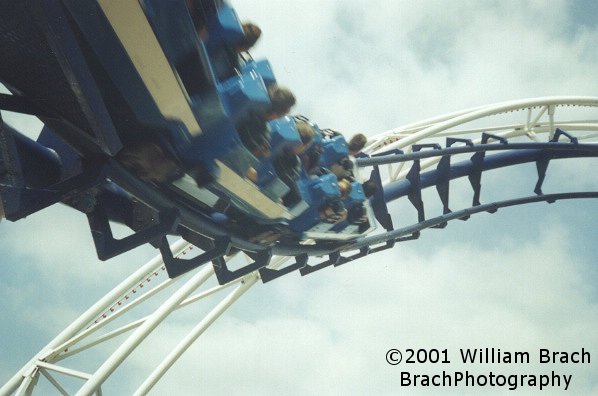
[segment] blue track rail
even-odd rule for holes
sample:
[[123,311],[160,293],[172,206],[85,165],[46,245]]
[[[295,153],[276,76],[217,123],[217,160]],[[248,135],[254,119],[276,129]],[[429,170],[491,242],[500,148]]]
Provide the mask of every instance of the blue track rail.
[[[433,145],[431,150],[419,151],[424,147],[414,145],[414,152],[407,154],[399,152],[368,158],[357,158],[357,164],[361,167],[374,167],[374,174],[379,175],[378,166],[403,162],[414,162],[406,179],[390,183],[372,201],[378,221],[386,228],[386,232],[362,238],[335,251],[328,252],[328,258],[318,263],[310,263],[314,259],[307,257],[316,254],[323,254],[315,247],[305,247],[304,256],[297,256],[295,263],[279,271],[265,270],[261,277],[265,282],[298,269],[303,276],[330,266],[339,266],[371,254],[392,248],[396,243],[420,238],[422,230],[433,228],[444,228],[452,220],[466,220],[472,215],[484,212],[493,213],[502,208],[541,202],[553,203],[562,200],[598,198],[598,191],[571,192],[548,194],[542,193],[542,185],[545,179],[548,165],[551,160],[570,158],[598,158],[598,144],[582,144],[563,131],[558,130],[552,142],[544,143],[509,143],[504,139],[499,143],[486,143],[490,135],[484,135],[482,144],[474,145],[469,140],[465,141],[466,145],[461,147],[449,147],[455,142],[464,140],[448,138],[447,148],[442,148],[438,145]],[[481,204],[479,200],[481,187],[480,178],[483,172],[494,169],[509,167],[532,162],[537,163],[538,177],[534,190],[535,195]],[[449,209],[449,181],[466,176],[469,178],[473,192],[472,206],[454,211]],[[390,202],[404,197],[408,198],[418,213],[418,222],[395,229],[386,205]],[[442,215],[429,218],[425,217],[421,191],[430,187],[435,187],[444,206]],[[421,174],[419,164],[420,159],[441,157],[436,169]],[[450,160],[453,155],[473,153],[469,160],[451,164]],[[570,137],[570,142],[558,142],[560,136]],[[497,154],[486,156],[486,152],[501,152]]]

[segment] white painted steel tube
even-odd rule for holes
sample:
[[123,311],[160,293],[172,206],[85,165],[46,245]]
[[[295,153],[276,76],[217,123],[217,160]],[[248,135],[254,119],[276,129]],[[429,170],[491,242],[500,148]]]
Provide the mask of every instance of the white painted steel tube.
[[214,274],[213,266],[207,266],[188,280],[185,284],[163,303],[143,324],[132,333],[98,369],[77,393],[77,395],[92,395],[101,385],[124,360],[172,311],[176,310],[180,303]]
[[193,329],[169,354],[156,368],[137,390],[134,394],[135,396],[147,394],[151,389],[192,344],[196,341],[199,336],[239,298],[257,282],[258,277],[255,273],[229,294],[196,325]]
[[[181,356],[212,324],[217,319],[236,301],[259,280],[259,273],[256,271],[244,277],[242,283],[211,310],[171,352],[156,368],[136,391],[134,395],[146,395]],[[289,257],[281,256],[274,256],[268,268],[276,269],[289,260]]]
[[[58,346],[66,342],[84,328],[93,320],[107,309],[123,294],[128,291],[133,287],[150,272],[163,264],[161,256],[157,256],[141,267],[97,302],[57,336],[41,351],[33,358],[6,383],[0,389],[0,395],[10,395],[18,389],[28,370],[49,351],[53,350]],[[188,247],[191,244],[181,239],[172,244],[171,248],[175,256]]]
[[[198,324],[173,350],[152,373],[137,390],[135,395],[143,395],[150,391],[151,389],[180,357],[215,320],[251,287],[259,280],[259,273],[256,271],[243,278],[242,284],[221,301],[217,306],[204,317]],[[268,267],[275,270],[291,258],[284,256],[275,256]],[[231,284],[227,284],[221,288]]]
[[65,357],[73,355],[74,353],[65,352],[66,350],[71,348],[82,340],[90,336],[95,332],[118,318],[147,300],[164,289],[174,284],[178,279],[168,279],[158,285],[117,311],[101,321],[89,327],[56,348],[48,355],[54,361],[63,359]]
[[[572,105],[598,107],[598,98],[594,97],[564,97],[550,97],[518,100],[505,102],[476,108],[469,112],[464,112],[452,113],[457,115],[453,117],[440,117],[437,119],[445,119],[415,133],[404,137],[399,140],[384,147],[384,151],[408,146],[426,137],[433,135],[438,132],[467,122],[488,116],[510,111],[523,109],[534,106],[565,105]],[[377,137],[380,138],[397,132],[399,130],[393,130],[382,134]]]

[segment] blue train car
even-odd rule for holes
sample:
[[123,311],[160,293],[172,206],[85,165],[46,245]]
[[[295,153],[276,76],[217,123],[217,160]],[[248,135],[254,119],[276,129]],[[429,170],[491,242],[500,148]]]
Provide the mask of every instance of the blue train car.
[[[320,163],[325,167],[348,156],[343,136],[324,136],[316,125],[306,120],[284,117],[266,122],[264,115],[271,106],[269,88],[276,85],[275,75],[268,60],[255,60],[239,47],[246,29],[233,8],[224,1],[151,0],[131,1],[108,1],[49,0],[42,2],[22,2],[1,6],[0,49],[6,60],[0,61],[0,81],[13,93],[2,97],[3,108],[37,115],[46,124],[38,142],[24,140],[17,131],[2,127],[2,134],[16,139],[4,140],[4,147],[37,160],[36,166],[57,170],[41,181],[30,177],[23,186],[56,187],[57,195],[40,204],[11,209],[20,198],[10,198],[6,217],[15,220],[48,203],[59,200],[89,214],[92,225],[98,223],[95,213],[101,209],[109,217],[139,230],[153,222],[157,215],[150,209],[141,226],[131,214],[149,204],[130,190],[134,183],[124,184],[100,175],[87,189],[80,180],[90,176],[94,165],[114,160],[143,182],[150,189],[176,203],[179,213],[183,207],[195,211],[206,225],[214,224],[239,237],[243,246],[268,246],[283,241],[288,244],[299,244],[309,240],[344,241],[357,238],[370,231],[374,223],[367,200],[360,191],[359,182],[354,181],[349,196],[342,196],[334,173],[315,175],[308,172],[300,159],[294,179],[285,179],[277,167],[276,159],[304,144],[297,130],[297,122],[308,123],[315,134],[309,144],[321,150]],[[366,209],[358,224],[347,217],[332,220],[325,213],[331,205],[347,212],[357,205]],[[260,139],[266,154],[248,148],[247,137]],[[297,196],[292,204],[285,204],[285,197],[294,190]],[[249,120],[257,120],[258,126],[245,133]],[[217,240],[209,231],[193,233]],[[181,233],[174,224],[168,232]],[[1,191],[3,199],[12,194]]]

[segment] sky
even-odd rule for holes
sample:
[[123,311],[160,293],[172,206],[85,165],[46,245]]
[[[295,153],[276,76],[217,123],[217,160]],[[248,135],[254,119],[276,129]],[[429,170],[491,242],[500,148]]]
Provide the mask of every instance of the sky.
[[[306,277],[293,273],[266,285],[257,284],[195,343],[154,389],[152,394],[384,394],[508,394],[508,388],[401,388],[401,371],[426,374],[467,370],[480,374],[549,374],[553,371],[572,376],[568,394],[598,394],[598,335],[597,202],[580,200],[511,208],[474,216],[467,222],[451,222],[446,229],[425,231],[417,241],[400,243],[395,248],[334,269],[326,269]],[[593,1],[413,1],[377,0],[277,1],[239,0],[232,2],[241,18],[255,21],[264,32],[252,56],[269,59],[279,82],[291,88],[299,100],[295,110],[321,125],[351,134],[359,131],[371,136],[411,122],[466,108],[520,98],[560,95],[596,96],[598,89],[598,27],[595,21],[597,6]],[[0,247],[3,275],[0,279],[0,308],[4,317],[0,330],[4,353],[0,355],[0,383],[4,383],[23,364],[88,307],[157,252],[146,246],[105,262],[97,260],[85,217],[57,204],[16,223],[0,221]],[[105,394],[130,394],[152,369],[151,365],[202,317],[203,308],[191,308],[160,330],[143,352],[135,353],[106,385]],[[568,188],[597,191],[596,160],[572,161],[550,168],[546,192]],[[487,348],[530,352],[530,365],[464,365],[459,362],[459,348]],[[452,364],[387,365],[384,354],[390,349],[447,349]],[[481,198],[485,202],[512,191],[519,183],[533,190],[535,172],[528,168],[490,176]],[[591,364],[539,364],[537,356],[540,348],[556,351],[590,351]],[[35,129],[35,121],[16,119],[3,112],[3,117],[25,129]],[[395,213],[407,213],[409,204],[398,202]],[[562,387],[545,390],[541,394],[564,394]],[[524,388],[519,394],[540,394],[532,388]]]

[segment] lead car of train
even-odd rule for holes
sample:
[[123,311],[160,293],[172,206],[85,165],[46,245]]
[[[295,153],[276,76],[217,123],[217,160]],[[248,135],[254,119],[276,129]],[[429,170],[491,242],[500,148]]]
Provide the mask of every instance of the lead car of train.
[[[202,0],[79,1],[75,0],[53,0],[45,2],[25,2],[3,6],[0,30],[0,80],[12,93],[2,96],[2,109],[37,115],[46,125],[37,141],[30,140],[7,125],[2,126],[4,156],[7,163],[9,149],[13,149],[13,170],[21,176],[17,199],[14,195],[16,181],[2,184],[3,212],[11,221],[35,211],[25,196],[42,190],[55,191],[56,198],[39,198],[38,208],[58,199],[88,214],[93,231],[97,231],[102,217],[123,222],[138,231],[151,224],[157,215],[141,194],[132,193],[130,187],[109,176],[98,186],[80,181],[94,172],[92,168],[102,159],[110,158],[146,184],[144,192],[152,190],[181,206],[201,213],[204,220],[257,246],[280,244],[302,246],[315,245],[340,246],[373,230],[374,218],[359,176],[350,172],[352,158],[343,135],[320,130],[316,124],[302,117],[283,116],[265,121],[268,155],[256,156],[238,133],[245,120],[264,115],[272,105],[269,90],[277,81],[268,60],[256,60],[238,48],[246,32],[234,9],[224,1]],[[282,177],[275,159],[303,144],[298,129],[302,123],[315,133],[305,150],[317,151],[317,172],[308,172],[300,156],[292,180]],[[352,174],[346,178],[329,170],[339,165]],[[290,190],[295,190],[299,197],[290,204],[284,201]],[[216,241],[208,229],[204,235]]]

